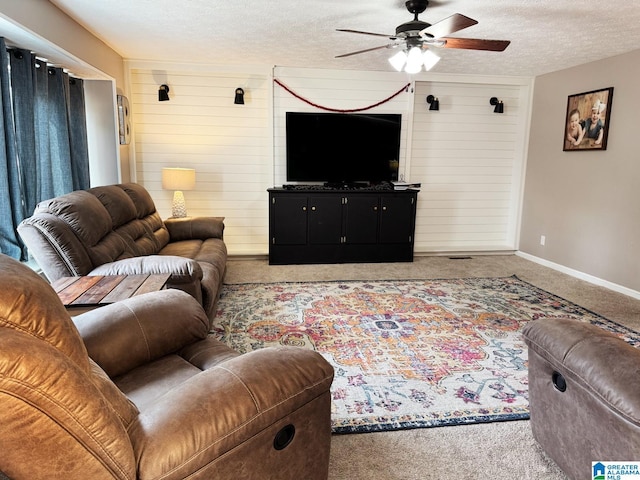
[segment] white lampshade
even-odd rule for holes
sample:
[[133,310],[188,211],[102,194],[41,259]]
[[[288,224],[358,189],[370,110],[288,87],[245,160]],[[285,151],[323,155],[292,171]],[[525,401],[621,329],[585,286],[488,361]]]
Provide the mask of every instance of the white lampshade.
[[186,191],[195,189],[195,169],[183,168],[162,168],[162,185],[163,189],[172,190],[179,190]]
[[187,217],[186,206],[184,198],[183,191],[195,189],[195,170],[186,168],[162,168],[162,185],[163,189],[174,190],[174,194],[172,206],[172,216],[178,218]]
[[406,73],[413,74],[419,73],[424,65],[425,70],[428,71],[437,64],[440,59],[438,56],[428,49],[423,51],[421,47],[412,47],[408,53],[402,50],[397,52],[391,57],[388,60],[395,70],[399,72],[403,70],[403,67]]
[[422,56],[422,52],[421,48],[417,47],[412,47],[409,51],[407,58],[407,62],[405,68],[405,72],[410,74],[414,74],[420,72],[423,64]]
[[395,70],[399,72],[402,71],[407,59],[407,55],[402,49],[395,54],[391,57],[388,60]]
[[430,50],[425,50],[422,56],[422,58],[424,65],[426,71],[428,71],[437,64],[440,59],[440,57],[438,56]]

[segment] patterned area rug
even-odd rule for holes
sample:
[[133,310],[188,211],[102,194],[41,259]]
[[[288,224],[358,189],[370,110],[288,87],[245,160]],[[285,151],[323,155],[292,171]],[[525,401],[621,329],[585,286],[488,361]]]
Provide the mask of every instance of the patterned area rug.
[[527,351],[520,331],[527,322],[543,317],[578,319],[596,324],[634,343],[638,341],[637,334],[598,315],[513,277],[505,278],[471,278],[454,280],[291,283],[224,285],[212,334],[237,350],[245,352],[273,345],[287,345],[317,350],[335,367],[335,378],[332,388],[332,423],[334,433],[352,433],[523,419],[528,418]]

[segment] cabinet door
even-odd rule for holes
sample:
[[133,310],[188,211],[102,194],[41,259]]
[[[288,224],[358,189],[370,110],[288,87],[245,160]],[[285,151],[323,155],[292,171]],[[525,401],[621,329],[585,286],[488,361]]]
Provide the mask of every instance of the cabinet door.
[[345,198],[345,243],[352,244],[375,244],[378,240],[378,231],[379,199],[378,195],[352,195]]
[[309,233],[309,244],[321,245],[322,244],[340,244],[342,240],[342,197],[338,195],[309,196],[309,225],[308,229]]
[[415,196],[389,196],[381,196],[380,219],[380,235],[379,239],[380,243],[409,243],[413,242],[415,210]]
[[306,196],[290,195],[285,196],[274,196],[271,201],[271,243],[277,245],[305,245],[307,242],[307,215],[308,209]]

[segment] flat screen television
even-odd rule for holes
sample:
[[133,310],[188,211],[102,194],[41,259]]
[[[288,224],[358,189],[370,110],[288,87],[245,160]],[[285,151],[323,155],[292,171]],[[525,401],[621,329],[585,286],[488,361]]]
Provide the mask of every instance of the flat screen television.
[[344,184],[363,183],[372,184],[397,180],[400,145],[401,114],[353,114],[331,113],[286,112],[286,179],[291,182],[324,182],[328,184]]

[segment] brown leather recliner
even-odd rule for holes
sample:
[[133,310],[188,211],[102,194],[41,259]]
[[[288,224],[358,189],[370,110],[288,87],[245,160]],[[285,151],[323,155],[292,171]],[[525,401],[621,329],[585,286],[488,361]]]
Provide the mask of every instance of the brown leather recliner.
[[527,324],[523,331],[529,354],[529,393],[531,425],[534,436],[544,450],[572,480],[592,478],[592,462],[604,461],[625,462],[640,459],[640,382],[637,375],[640,364],[640,351],[614,335],[594,325],[576,320],[551,318],[537,320]]
[[95,187],[85,191],[80,190],[38,203],[31,218],[24,219],[17,228],[18,232],[48,280],[52,282],[66,276],[103,275],[171,274],[166,286],[186,291],[201,303],[211,322],[215,316],[217,302],[226,269],[227,251],[223,238],[224,226],[223,217],[187,217],[162,220],[148,191],[139,184],[127,183]]
[[316,352],[298,348],[268,348],[241,355],[208,336],[208,319],[200,304],[187,293],[173,289],[143,295],[80,315],[72,321],[51,287],[31,269],[0,254],[0,470],[11,479],[202,479],[327,479],[330,442],[330,388],[334,369]]

